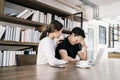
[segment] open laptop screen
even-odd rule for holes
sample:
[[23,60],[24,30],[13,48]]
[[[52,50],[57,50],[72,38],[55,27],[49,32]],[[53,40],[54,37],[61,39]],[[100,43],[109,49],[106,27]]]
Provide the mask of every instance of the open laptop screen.
[[94,62],[91,63],[91,61],[89,64],[94,66],[95,65],[99,63],[104,52],[104,49],[102,48],[100,48],[98,52],[97,56]]

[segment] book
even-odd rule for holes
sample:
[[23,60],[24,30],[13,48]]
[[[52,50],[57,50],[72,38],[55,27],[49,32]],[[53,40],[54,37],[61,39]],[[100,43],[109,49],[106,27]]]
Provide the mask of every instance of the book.
[[20,12],[20,11],[12,8],[6,7],[4,9],[4,14],[10,16],[16,17]]
[[0,40],[5,32],[6,28],[7,27],[3,27],[1,24],[0,26]]
[[0,66],[4,65],[3,64],[3,54],[1,50],[0,52]]
[[26,19],[30,17],[34,12],[34,10],[31,10],[27,13],[26,14],[23,18],[24,19]]
[[32,19],[32,21],[39,22],[39,17],[40,19],[39,15],[40,16],[39,12],[40,13],[37,9],[37,11],[34,11]]
[[21,12],[21,13],[16,16],[17,17],[19,18],[26,14],[26,13],[30,10],[26,8],[26,9]]

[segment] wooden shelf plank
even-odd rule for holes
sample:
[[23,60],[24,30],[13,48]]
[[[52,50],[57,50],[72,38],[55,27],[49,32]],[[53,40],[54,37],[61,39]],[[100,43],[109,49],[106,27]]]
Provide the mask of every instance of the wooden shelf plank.
[[3,13],[3,8],[4,10],[3,4],[4,6],[4,1],[2,0],[0,0],[0,13]]
[[108,53],[108,58],[120,58],[120,53]]
[[4,45],[17,46],[38,46],[38,43],[28,42],[21,42],[9,41],[0,41],[0,45]]
[[62,33],[70,34],[71,32],[71,30],[65,29],[63,29]]
[[44,23],[40,23],[28,20],[18,18],[4,15],[2,14],[0,14],[0,20],[2,21],[6,21],[7,22],[19,24],[24,25],[36,27],[34,26],[39,26],[46,25]]
[[[81,21],[81,17],[77,16],[75,16],[74,15],[73,20],[79,22]],[[89,21],[87,19],[83,18],[83,21]]]

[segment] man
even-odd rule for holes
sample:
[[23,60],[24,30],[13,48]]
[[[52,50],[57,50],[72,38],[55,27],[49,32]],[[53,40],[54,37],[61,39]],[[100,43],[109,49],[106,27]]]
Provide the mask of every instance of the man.
[[76,54],[77,55],[79,56],[81,60],[86,60],[87,58],[87,48],[86,44],[84,40],[85,36],[84,30],[78,27],[76,27],[72,29],[70,36],[69,36],[66,38],[59,44],[58,45],[56,48],[56,55],[55,56],[56,58],[65,60],[69,62],[78,61],[76,58]]

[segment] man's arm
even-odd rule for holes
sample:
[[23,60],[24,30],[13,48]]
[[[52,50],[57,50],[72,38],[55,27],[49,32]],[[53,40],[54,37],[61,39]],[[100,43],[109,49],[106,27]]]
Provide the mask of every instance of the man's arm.
[[73,62],[78,61],[78,60],[73,58],[69,56],[68,55],[66,50],[63,49],[59,51],[61,58],[62,59],[66,61]]
[[82,46],[82,50],[80,51],[78,51],[78,56],[79,54],[80,59],[85,60],[87,60],[87,47],[85,41],[84,40],[81,42],[80,43]]

